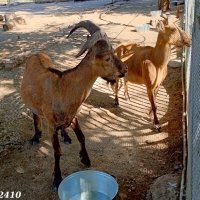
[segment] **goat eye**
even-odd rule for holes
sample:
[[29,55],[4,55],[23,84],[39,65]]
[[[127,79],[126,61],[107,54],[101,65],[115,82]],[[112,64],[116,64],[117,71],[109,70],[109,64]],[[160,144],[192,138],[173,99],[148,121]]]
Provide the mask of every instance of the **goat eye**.
[[104,60],[107,62],[111,61],[110,60],[110,57],[109,56],[108,58]]

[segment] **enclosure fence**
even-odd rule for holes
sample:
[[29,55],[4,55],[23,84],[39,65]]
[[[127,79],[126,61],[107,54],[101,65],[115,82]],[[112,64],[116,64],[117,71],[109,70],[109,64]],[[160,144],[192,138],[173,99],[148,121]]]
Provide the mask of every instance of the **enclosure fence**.
[[55,2],[59,2],[70,1],[68,0],[0,0],[0,5],[3,4],[7,4],[22,3],[44,3]]
[[200,0],[185,0],[185,29],[192,33],[192,46],[190,49],[186,49],[185,56],[185,61],[186,95],[186,107],[187,129],[187,147],[188,152],[187,157],[187,169],[186,184],[186,188],[185,199],[190,200],[200,200]]

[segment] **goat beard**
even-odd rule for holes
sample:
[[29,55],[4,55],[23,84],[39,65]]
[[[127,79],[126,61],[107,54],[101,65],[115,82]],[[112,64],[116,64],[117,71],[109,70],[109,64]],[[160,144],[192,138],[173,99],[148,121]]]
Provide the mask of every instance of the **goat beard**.
[[113,86],[116,82],[116,80],[111,78],[102,77],[102,79],[104,79],[107,83],[108,84],[112,85]]
[[116,83],[116,81],[117,80],[113,79],[102,77],[102,79],[104,79],[106,81],[108,86],[109,86],[109,84],[114,92],[114,87]]

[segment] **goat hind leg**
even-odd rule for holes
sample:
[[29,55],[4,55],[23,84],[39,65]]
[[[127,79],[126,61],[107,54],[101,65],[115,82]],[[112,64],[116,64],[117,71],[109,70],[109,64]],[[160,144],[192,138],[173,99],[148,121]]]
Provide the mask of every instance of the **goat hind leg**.
[[35,132],[35,133],[33,137],[30,142],[32,143],[30,144],[35,144],[39,143],[39,140],[41,137],[42,132],[41,131],[39,127],[39,124],[41,124],[41,120],[38,115],[37,115],[33,113],[34,126]]
[[115,105],[118,106],[119,104],[118,96],[119,86],[119,79],[116,79],[116,84],[115,82],[114,87],[115,101]]
[[63,139],[63,142],[66,144],[71,144],[71,140],[72,141],[65,129],[63,126],[61,129],[61,135]]
[[77,117],[73,118],[71,125],[71,126],[75,133],[77,137],[79,142],[80,142],[81,148],[80,154],[81,162],[88,167],[90,167],[91,163],[86,149],[85,144],[85,137],[79,125],[77,118],[75,118]]
[[128,82],[125,78],[124,80],[124,95],[126,100],[128,100],[129,99],[130,101],[130,97],[128,91]]
[[[155,101],[158,93],[159,87],[160,86],[157,86],[154,90],[154,94],[153,92],[154,96]],[[149,114],[151,118],[153,118],[153,114],[152,105],[149,111]]]
[[54,168],[54,178],[53,185],[56,190],[58,190],[58,188],[62,180],[61,172],[60,167],[60,162],[61,152],[58,136],[58,132],[56,128],[53,128],[53,126],[49,126],[49,134],[53,134],[52,139],[52,143],[54,151],[54,157],[55,161]]
[[159,122],[157,116],[157,112],[156,99],[154,91],[151,89],[147,89],[147,91],[149,99],[151,105],[151,109],[150,113],[149,113],[152,120],[153,120],[153,124],[155,128],[159,133],[160,131],[160,127]]

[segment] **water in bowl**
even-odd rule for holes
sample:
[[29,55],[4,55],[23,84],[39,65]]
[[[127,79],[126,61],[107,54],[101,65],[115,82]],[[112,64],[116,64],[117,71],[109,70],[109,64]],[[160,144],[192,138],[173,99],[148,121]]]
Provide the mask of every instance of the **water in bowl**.
[[[68,200],[112,200],[111,199],[111,198],[102,193],[98,192],[89,191],[87,192],[83,192],[75,195]],[[67,200],[69,199],[65,199]]]

